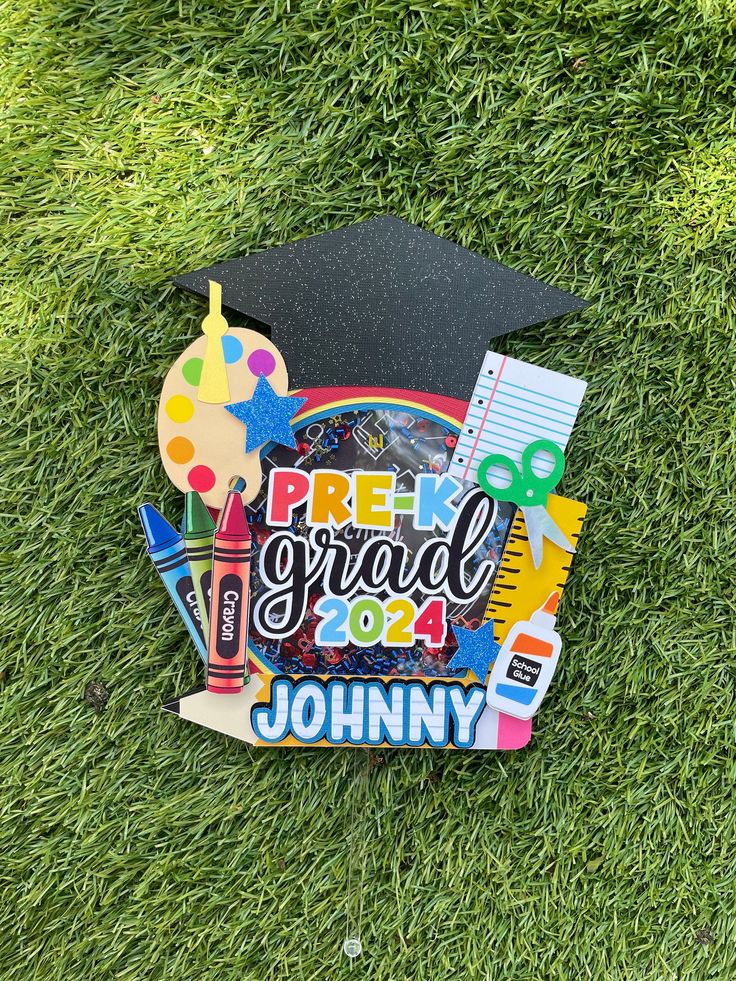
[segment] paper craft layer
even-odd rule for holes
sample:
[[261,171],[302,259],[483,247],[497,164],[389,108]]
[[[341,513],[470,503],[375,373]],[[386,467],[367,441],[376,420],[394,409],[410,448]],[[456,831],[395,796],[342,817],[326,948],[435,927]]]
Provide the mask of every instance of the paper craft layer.
[[292,387],[383,384],[468,399],[476,367],[494,337],[586,307],[585,301],[491,260],[397,218],[384,216],[175,277],[175,284],[205,297],[210,279],[222,284],[222,304],[272,326],[272,340],[285,358]]
[[[488,454],[502,454],[520,467],[523,450],[532,442],[543,439],[551,440],[564,452],[588,384],[581,380],[489,351],[485,358],[470,400],[468,411],[448,472],[459,479],[476,481],[478,466]],[[534,467],[540,476],[547,476],[552,470],[552,463],[541,454],[540,463]],[[506,481],[509,475],[503,468],[493,467],[489,474],[495,480]]]

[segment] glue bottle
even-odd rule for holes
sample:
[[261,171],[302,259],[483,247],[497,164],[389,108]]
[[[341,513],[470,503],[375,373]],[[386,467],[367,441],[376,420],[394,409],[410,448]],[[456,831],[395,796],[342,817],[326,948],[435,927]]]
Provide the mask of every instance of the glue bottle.
[[497,711],[524,720],[530,719],[537,711],[548,688],[556,668],[561,647],[561,638],[554,629],[556,621],[555,615],[560,596],[560,592],[554,591],[528,621],[519,621],[511,629],[495,661],[488,681],[486,699],[488,706]]

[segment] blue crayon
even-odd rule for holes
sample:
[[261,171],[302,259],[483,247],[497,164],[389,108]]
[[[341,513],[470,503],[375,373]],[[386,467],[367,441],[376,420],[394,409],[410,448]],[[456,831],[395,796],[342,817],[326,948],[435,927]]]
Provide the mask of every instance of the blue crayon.
[[201,658],[206,665],[207,659],[207,650],[185,547],[183,537],[160,513],[153,505],[147,503],[137,508],[146,538],[150,557],[190,634]]

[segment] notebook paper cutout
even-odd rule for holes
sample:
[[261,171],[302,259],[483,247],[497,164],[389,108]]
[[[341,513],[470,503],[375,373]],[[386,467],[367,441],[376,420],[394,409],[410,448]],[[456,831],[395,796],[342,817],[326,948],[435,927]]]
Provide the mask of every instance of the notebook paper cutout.
[[[460,479],[476,482],[478,466],[488,454],[502,452],[520,467],[522,454],[528,443],[541,439],[549,439],[564,451],[577,416],[587,384],[581,380],[489,351],[485,357],[448,473]],[[534,471],[541,477],[549,476],[555,467],[550,455],[538,454],[534,462]],[[494,482],[507,483],[510,475],[503,467],[492,467],[489,472]]]

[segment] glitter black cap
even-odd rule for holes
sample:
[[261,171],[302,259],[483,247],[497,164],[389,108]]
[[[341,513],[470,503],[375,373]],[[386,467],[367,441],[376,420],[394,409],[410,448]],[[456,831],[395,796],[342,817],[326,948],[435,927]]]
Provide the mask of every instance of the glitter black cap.
[[222,304],[271,326],[271,338],[286,360],[291,388],[343,385],[395,387],[469,398],[480,362],[494,337],[586,307],[588,302],[481,256],[398,218],[383,216],[175,277],[174,284],[206,297],[209,279],[222,283]]

